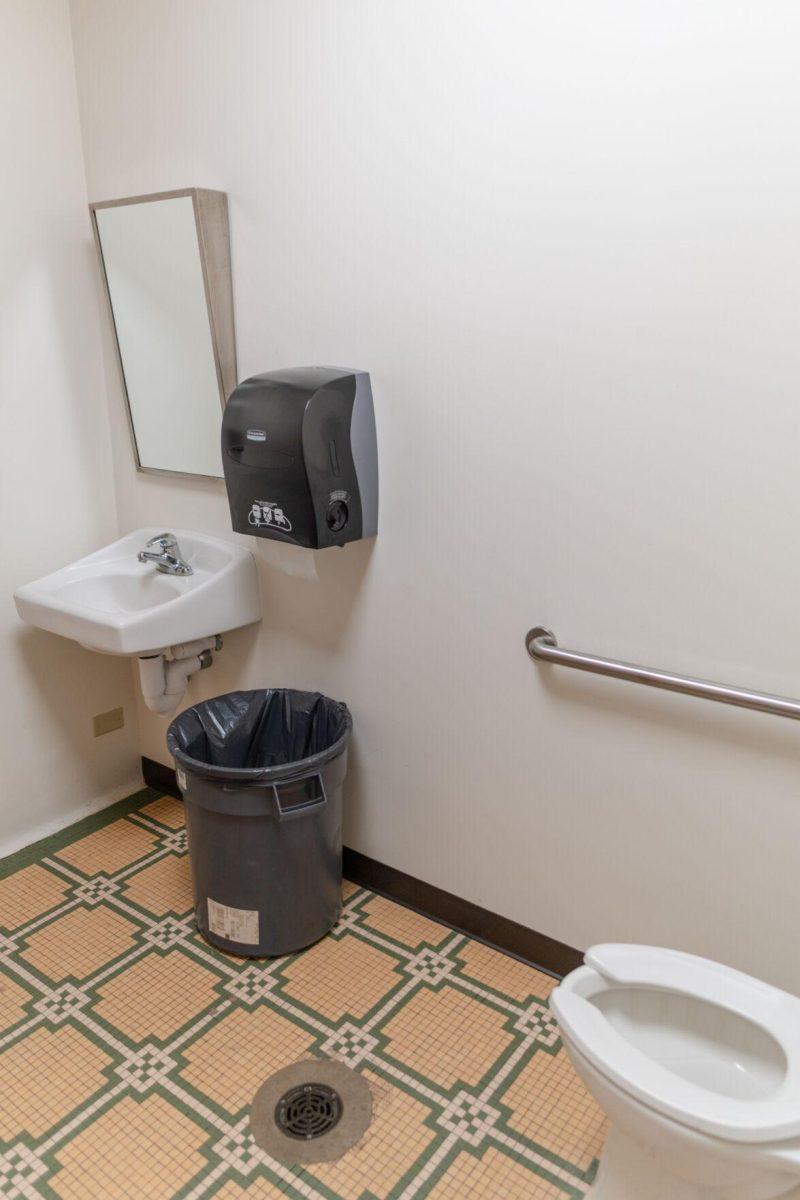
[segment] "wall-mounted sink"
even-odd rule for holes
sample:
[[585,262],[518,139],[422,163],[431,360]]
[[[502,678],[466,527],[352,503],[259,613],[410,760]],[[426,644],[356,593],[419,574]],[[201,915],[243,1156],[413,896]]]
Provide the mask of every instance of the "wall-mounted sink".
[[185,576],[162,575],[151,562],[139,562],[136,555],[159,530],[141,529],[82,559],[15,591],[15,602],[20,617],[38,627],[75,640],[90,649],[111,654],[147,655],[256,622],[261,618],[256,566],[252,554],[242,547],[193,531],[176,531],[181,550],[193,573]]

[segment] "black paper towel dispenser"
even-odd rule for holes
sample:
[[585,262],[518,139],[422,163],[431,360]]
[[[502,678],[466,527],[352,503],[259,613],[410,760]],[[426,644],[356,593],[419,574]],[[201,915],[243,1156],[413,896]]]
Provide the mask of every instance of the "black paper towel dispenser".
[[222,426],[222,456],[233,530],[312,548],[335,546],[377,534],[378,486],[376,434],[370,377],[363,371],[310,366],[271,372],[247,379],[234,389],[225,408]]

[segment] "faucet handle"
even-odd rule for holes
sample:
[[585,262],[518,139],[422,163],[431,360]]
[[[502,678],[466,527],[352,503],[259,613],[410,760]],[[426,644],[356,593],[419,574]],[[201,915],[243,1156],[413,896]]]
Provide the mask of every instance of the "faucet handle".
[[146,543],[146,548],[157,545],[166,552],[173,552],[177,547],[177,539],[174,534],[168,532],[164,532],[149,539]]

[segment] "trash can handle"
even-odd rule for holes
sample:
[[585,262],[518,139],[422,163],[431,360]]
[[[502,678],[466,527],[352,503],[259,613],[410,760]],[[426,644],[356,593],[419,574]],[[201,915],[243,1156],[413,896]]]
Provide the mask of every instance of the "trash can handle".
[[[317,772],[311,774],[272,785],[277,818],[281,821],[302,817],[312,811],[317,811],[326,805],[327,797],[321,773]],[[319,784],[320,794],[303,803],[284,808],[280,801],[280,788],[287,787],[315,778]]]
[[[321,772],[314,772],[278,783],[273,783],[265,781],[244,781],[223,785],[223,791],[239,791],[243,789],[268,789],[272,791],[276,816],[279,821],[295,819],[322,808],[327,802],[327,797]],[[318,781],[320,794],[303,803],[293,805],[286,807],[282,806],[280,800],[280,789],[292,787],[296,784],[315,779]]]

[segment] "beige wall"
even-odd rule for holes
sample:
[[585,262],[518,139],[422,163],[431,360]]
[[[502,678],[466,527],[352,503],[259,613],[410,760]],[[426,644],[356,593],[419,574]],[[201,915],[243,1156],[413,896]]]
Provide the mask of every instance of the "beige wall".
[[[360,850],[576,946],[602,939],[646,940],[710,954],[800,990],[800,962],[789,952],[786,927],[800,907],[800,745],[795,724],[532,666],[522,648],[526,629],[545,621],[566,644],[788,694],[800,694],[798,513],[800,509],[800,238],[800,155],[796,135],[800,8],[789,0],[697,3],[375,0],[72,0],[86,174],[93,199],[197,184],[229,193],[240,377],[285,365],[334,362],[371,370],[377,405],[383,499],[377,543],[315,554],[253,542],[263,578],[263,627],[237,634],[192,694],[266,684],[317,686],[351,703],[356,727],[346,840]],[[111,356],[107,357],[120,529],[149,524],[229,531],[223,487],[135,475]],[[141,722],[144,753],[165,761],[164,722],[149,715]]]
[[[86,242],[86,203],[68,9],[62,0],[5,0],[0,7],[0,155],[4,178],[0,194],[0,521],[0,668],[1,854],[141,786],[137,768],[136,713],[128,663],[84,651],[74,643],[22,625],[11,599],[14,588],[114,538],[116,527],[107,412],[91,257]],[[94,740],[91,715],[120,705],[125,706],[126,729]]]

